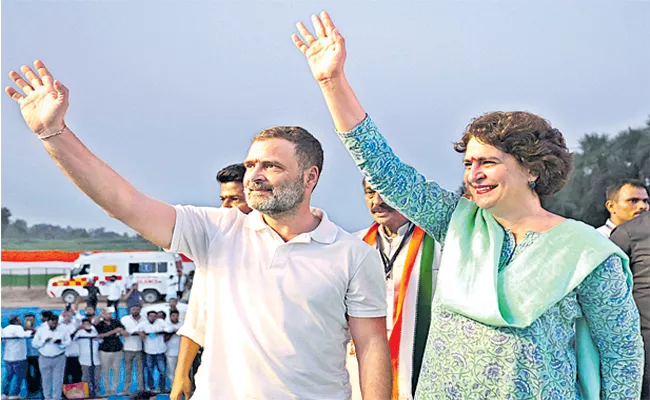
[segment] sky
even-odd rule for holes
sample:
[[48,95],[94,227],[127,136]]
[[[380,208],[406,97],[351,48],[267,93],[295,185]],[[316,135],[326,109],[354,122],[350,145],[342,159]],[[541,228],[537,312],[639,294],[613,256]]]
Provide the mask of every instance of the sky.
[[[399,156],[448,189],[457,190],[462,180],[461,157],[451,148],[472,118],[493,110],[526,110],[540,114],[563,132],[571,149],[577,150],[580,136],[593,132],[613,134],[631,127],[642,127],[650,116],[650,54],[648,50],[650,2],[518,1],[266,1],[38,1],[2,0],[1,70],[3,87],[12,84],[7,73],[40,58],[71,93],[66,122],[78,137],[96,154],[143,192],[172,204],[219,206],[216,172],[224,166],[244,159],[251,139],[259,130],[276,125],[301,125],[321,140],[325,153],[324,171],[311,204],[324,209],[332,220],[350,232],[370,225],[359,173],[337,137],[324,102],[304,58],[291,42],[297,20],[309,21],[310,15],[327,9],[346,40],[348,53],[346,73],[359,99]],[[1,104],[1,204],[30,225],[37,223],[132,232],[128,227],[106,215],[70,182],[48,156],[39,140],[28,130],[20,115],[18,105],[3,93]]]

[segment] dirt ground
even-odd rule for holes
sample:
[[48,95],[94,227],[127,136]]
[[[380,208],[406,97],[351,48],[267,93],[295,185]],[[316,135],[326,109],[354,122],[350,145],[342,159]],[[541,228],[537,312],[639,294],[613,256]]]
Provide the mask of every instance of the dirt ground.
[[[45,308],[46,309],[64,307],[63,301],[59,298],[51,298],[47,296],[46,289],[45,287],[33,287],[29,289],[26,287],[5,287],[7,286],[1,288],[0,296],[1,300],[1,308],[33,307]],[[85,303],[82,301],[79,305],[81,307],[85,307]],[[104,299],[100,297],[100,304],[105,303]]]

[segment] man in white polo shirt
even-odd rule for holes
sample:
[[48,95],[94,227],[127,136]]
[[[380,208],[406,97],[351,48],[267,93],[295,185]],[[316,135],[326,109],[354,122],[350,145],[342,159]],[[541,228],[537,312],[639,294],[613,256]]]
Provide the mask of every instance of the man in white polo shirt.
[[[22,327],[22,323],[19,316],[15,315],[10,318],[9,325],[1,330],[2,342],[4,346],[3,356],[5,363],[5,375],[2,382],[2,399],[9,398],[20,398],[19,394],[21,390],[23,381],[25,380],[27,368],[27,353],[26,338],[32,337],[33,331],[27,331]],[[15,383],[12,387],[12,385],[15,377]]]
[[51,313],[48,318],[47,325],[38,329],[34,337],[33,346],[39,350],[39,366],[41,373],[44,400],[61,400],[66,360],[65,352],[71,341],[69,330],[65,327],[58,324],[59,317]]
[[147,314],[147,318],[140,321],[137,328],[140,336],[144,343],[145,361],[147,373],[147,390],[156,390],[154,379],[154,370],[157,369],[159,374],[158,385],[158,392],[165,392],[166,370],[165,355],[166,349],[164,332],[167,331],[167,323],[163,320],[157,318],[157,312],[151,309]]
[[[135,188],[83,145],[64,121],[69,102],[69,90],[56,80],[41,61],[35,61],[33,69],[23,65],[24,78],[13,70],[9,75],[21,91],[8,87],[5,92],[21,105],[20,110],[29,128],[38,135],[48,153],[72,181],[110,215],[118,219],[158,246],[186,254],[205,274],[200,278],[206,286],[205,295],[194,304],[203,304],[204,308],[190,307],[181,333],[191,338],[195,345],[204,347],[202,363],[197,375],[196,399],[349,399],[351,391],[348,374],[345,368],[346,346],[351,334],[356,346],[363,396],[367,399],[388,399],[391,392],[391,370],[386,332],[386,298],[383,268],[377,251],[334,225],[323,211],[310,208],[310,199],[322,169],[323,152],[319,142],[304,129],[296,127],[277,127],[264,130],[253,139],[246,161],[245,185],[247,202],[255,211],[245,215],[237,210],[174,206],[151,198]],[[192,360],[185,359],[181,346],[176,375],[186,373]],[[188,385],[174,385],[171,398],[175,400],[187,393]]]
[[124,391],[130,394],[132,383],[133,367],[134,361],[136,366],[137,390],[144,390],[144,356],[142,339],[138,334],[139,324],[143,319],[140,313],[141,307],[137,304],[132,304],[129,308],[129,315],[124,316],[120,320],[125,329],[123,341],[123,345],[125,372]]

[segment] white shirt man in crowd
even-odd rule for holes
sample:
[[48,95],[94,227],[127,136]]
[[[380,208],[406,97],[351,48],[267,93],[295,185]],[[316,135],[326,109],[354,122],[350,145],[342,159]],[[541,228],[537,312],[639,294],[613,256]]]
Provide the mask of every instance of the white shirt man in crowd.
[[90,397],[96,397],[99,391],[100,371],[99,340],[97,339],[98,333],[96,329],[88,318],[83,318],[81,328],[75,334],[73,339],[79,347],[79,361],[81,366],[83,381],[89,383]]
[[[2,399],[18,399],[21,391],[22,384],[25,379],[27,370],[27,347],[26,338],[32,337],[33,331],[27,331],[23,328],[21,319],[17,316],[12,316],[9,321],[9,325],[2,329],[1,334],[4,346],[3,357],[5,364],[5,375],[2,381]],[[15,381],[15,385],[11,384]]]
[[167,284],[168,285],[166,298],[169,300],[173,298],[180,299],[182,296],[186,281],[186,277],[183,273],[183,269],[177,269],[175,274],[168,277]]
[[124,355],[125,375],[124,390],[130,393],[133,373],[133,362],[136,365],[135,370],[137,382],[137,390],[144,390],[144,360],[143,343],[141,338],[138,334],[139,328],[139,324],[144,320],[140,314],[141,308],[139,305],[132,305],[129,309],[129,314],[121,318],[120,321],[124,327],[123,349]]
[[[435,288],[441,253],[440,245],[430,236],[410,222],[407,218],[384,202],[381,196],[364,179],[362,183],[367,207],[374,221],[373,225],[357,233],[358,237],[377,249],[382,259],[386,280],[386,289],[388,310],[387,329],[392,360],[397,360],[398,370],[393,372],[393,391],[397,390],[400,400],[413,399],[430,321],[430,306]],[[361,400],[361,394],[354,382],[358,381],[358,366],[353,344],[351,344],[347,364],[353,386],[352,400]],[[401,310],[397,310],[401,293],[404,300]],[[398,323],[402,328],[394,330]],[[418,336],[417,332],[425,332]],[[397,315],[402,315],[398,321]]]
[[121,282],[117,280],[117,276],[113,275],[108,282],[105,283],[107,292],[107,308],[112,306],[115,310],[115,318],[118,318],[119,310],[119,302],[124,292],[124,288]]
[[[27,374],[26,379],[27,393],[28,397],[35,397],[41,390],[41,377],[38,362],[39,354],[38,350],[34,348],[32,339],[27,339]],[[36,331],[36,315],[29,313],[25,315],[24,329],[31,332],[33,338]]]
[[650,206],[648,192],[643,182],[631,179],[622,181],[608,187],[606,192],[607,200],[605,204],[610,216],[604,225],[598,228],[597,231],[608,238],[615,227],[636,217],[649,210]]
[[166,369],[165,358],[166,346],[164,338],[164,333],[168,330],[166,321],[158,319],[156,311],[151,310],[147,314],[147,318],[140,321],[137,328],[144,343],[145,362],[147,373],[147,389],[151,390],[155,390],[154,377],[154,372],[156,368],[159,374],[158,391],[165,392]]
[[166,350],[165,354],[167,367],[167,375],[173,386],[173,384],[180,346],[181,337],[177,335],[177,332],[183,324],[179,319],[180,315],[178,310],[170,310],[169,319],[167,326],[167,332],[171,333],[171,336],[167,334]]
[[71,341],[69,330],[65,327],[58,324],[58,316],[51,314],[46,326],[43,326],[37,330],[33,340],[33,346],[37,348],[40,354],[39,359],[39,366],[41,374],[43,395],[45,400],[61,400],[62,390],[66,360],[65,352]]
[[[65,356],[66,354],[66,362],[64,376],[64,384],[81,382],[82,376],[81,366],[79,362],[79,347],[76,342],[72,341],[66,349]],[[71,311],[66,310],[61,313],[61,317],[59,319],[59,324],[66,329],[71,338],[72,338],[77,331],[81,327],[80,321],[73,317]]]
[[[346,344],[350,332],[358,355],[362,392],[367,399],[386,399],[391,393],[391,371],[386,329],[386,304],[385,281],[379,256],[372,248],[330,222],[324,211],[310,208],[311,195],[322,171],[323,153],[320,143],[304,129],[297,127],[276,127],[264,130],[254,137],[245,162],[246,174],[244,181],[247,204],[256,211],[244,216],[239,210],[172,206],[141,193],[83,145],[64,121],[69,102],[69,90],[53,77],[41,61],[33,63],[38,73],[25,65],[22,70],[27,80],[13,70],[10,76],[23,93],[8,87],[5,92],[22,106],[20,110],[30,129],[41,138],[48,153],[72,181],[110,215],[118,219],[158,246],[185,254],[207,272],[202,283],[211,289],[197,303],[203,303],[203,309],[189,310],[181,332],[204,349],[202,364],[197,375],[196,399],[288,398],[348,399],[351,393],[348,374],[345,368]],[[174,385],[171,398],[189,397],[189,384]],[[181,345],[178,363],[184,366],[190,364]]]

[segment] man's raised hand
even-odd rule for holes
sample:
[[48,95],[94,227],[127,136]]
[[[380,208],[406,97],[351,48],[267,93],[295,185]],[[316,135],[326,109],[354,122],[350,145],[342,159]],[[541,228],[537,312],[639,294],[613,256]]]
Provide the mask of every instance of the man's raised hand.
[[312,35],[302,22],[297,23],[297,27],[303,39],[293,33],[292,40],[296,46],[306,57],[313,75],[320,84],[343,75],[344,64],[346,56],[345,43],[344,39],[326,12],[322,12],[320,16],[312,15],[312,22],[314,26],[316,37]]
[[12,71],[8,74],[22,92],[10,86],[5,88],[5,92],[20,105],[21,114],[30,129],[41,137],[61,130],[65,126],[64,117],[69,105],[69,90],[53,77],[42,61],[34,61],[34,67],[38,73],[24,64],[20,69],[27,81],[18,72]]

